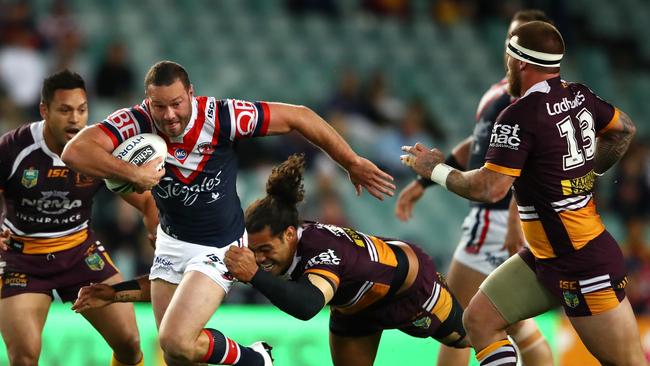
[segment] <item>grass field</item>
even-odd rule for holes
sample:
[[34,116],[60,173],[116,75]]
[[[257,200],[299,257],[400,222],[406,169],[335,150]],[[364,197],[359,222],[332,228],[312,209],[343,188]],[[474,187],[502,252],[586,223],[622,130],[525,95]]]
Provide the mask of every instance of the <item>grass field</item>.
[[[244,345],[264,339],[274,346],[273,354],[278,366],[326,366],[331,365],[328,346],[328,314],[325,310],[308,322],[297,320],[270,306],[244,306],[226,305],[219,309],[208,325],[218,329]],[[43,346],[39,365],[45,366],[68,366],[72,365],[87,366],[109,366],[111,351],[99,335],[81,316],[69,310],[69,304],[54,303],[48,317],[43,336]],[[410,337],[398,331],[384,331],[375,366],[402,365],[416,366],[423,365],[434,365],[440,345],[432,339],[419,339]],[[136,312],[146,366],[162,365],[157,345],[154,318],[149,304],[136,304]],[[536,319],[542,330],[555,348],[555,337],[559,323],[559,317],[554,313],[549,313]],[[8,365],[4,343],[0,349],[0,365]],[[472,365],[478,364],[473,360]]]

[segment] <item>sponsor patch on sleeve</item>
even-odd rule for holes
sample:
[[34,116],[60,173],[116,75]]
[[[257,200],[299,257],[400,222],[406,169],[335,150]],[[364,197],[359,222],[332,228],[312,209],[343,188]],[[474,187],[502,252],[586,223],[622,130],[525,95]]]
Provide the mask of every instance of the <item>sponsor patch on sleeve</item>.
[[233,140],[241,138],[252,137],[257,127],[259,120],[259,112],[254,103],[248,101],[238,100],[228,100],[228,106],[230,114],[231,124],[230,139]]

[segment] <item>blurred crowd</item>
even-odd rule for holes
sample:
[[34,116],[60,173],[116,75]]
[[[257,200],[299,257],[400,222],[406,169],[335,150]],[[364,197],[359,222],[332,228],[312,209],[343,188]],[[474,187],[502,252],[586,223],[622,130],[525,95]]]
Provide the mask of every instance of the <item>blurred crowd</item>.
[[[85,77],[89,93],[91,114],[96,99],[111,104],[116,108],[138,103],[142,97],[139,86],[142,75],[137,74],[125,42],[121,38],[109,39],[95,57],[87,57],[88,42],[75,20],[71,6],[64,0],[51,0],[47,14],[37,17],[30,1],[0,1],[0,132],[4,133],[26,122],[39,120],[38,106],[42,81],[45,76],[60,69],[69,68]],[[316,105],[310,105],[347,139],[356,150],[395,177],[400,188],[413,177],[409,170],[401,165],[398,157],[401,146],[421,142],[428,146],[452,147],[454,143],[444,116],[428,108],[422,96],[414,95],[405,98],[390,81],[384,70],[359,70],[349,67],[338,72],[336,85],[327,98]],[[650,251],[648,247],[646,230],[650,208],[650,148],[639,140],[616,168],[614,181],[602,196],[608,198],[598,204],[615,214],[625,236],[619,239],[628,259],[629,279],[628,295],[636,311],[650,314]],[[316,182],[310,186],[310,198],[303,209],[303,216],[338,225],[349,225],[351,220],[344,208],[336,186],[340,172],[322,153],[297,135],[243,142],[239,148],[242,172],[260,172],[259,184],[261,188],[269,166],[286,158],[291,153],[302,152],[306,154],[308,167]],[[525,6],[543,8],[551,15],[570,42],[573,36],[563,25],[568,21],[560,1],[534,1],[442,0],[420,1],[398,0],[360,0],[362,10],[377,17],[393,17],[406,21],[419,5],[438,24],[446,27],[462,21],[479,22],[487,15],[501,17],[506,25],[512,13]],[[110,249],[126,277],[147,273],[153,251],[148,243],[138,214],[129,206],[105,190],[96,197],[94,226],[99,236]],[[346,2],[331,0],[285,0],[287,11],[298,16],[307,13],[316,13],[328,17],[339,17]],[[255,293],[241,286],[229,298],[229,302],[259,302],[264,300]],[[467,121],[467,134],[473,127],[473,121]]]

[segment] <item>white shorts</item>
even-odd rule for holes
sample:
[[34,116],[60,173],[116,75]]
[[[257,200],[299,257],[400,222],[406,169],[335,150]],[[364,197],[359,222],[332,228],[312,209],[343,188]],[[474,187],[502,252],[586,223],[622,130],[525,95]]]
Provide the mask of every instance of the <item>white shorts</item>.
[[504,247],[504,241],[507,228],[508,210],[483,208],[473,207],[463,222],[461,239],[455,251],[453,259],[483,274],[488,275],[509,257],[509,253]]
[[227,294],[233,283],[233,278],[227,273],[228,271],[223,261],[226,252],[230,246],[248,247],[248,239],[246,230],[241,238],[224,247],[220,248],[195,244],[179,240],[170,236],[161,230],[159,225],[157,232],[156,248],[154,255],[154,261],[150,271],[149,280],[160,279],[175,284],[180,283],[184,273],[191,271],[197,271],[203,273],[223,288]]

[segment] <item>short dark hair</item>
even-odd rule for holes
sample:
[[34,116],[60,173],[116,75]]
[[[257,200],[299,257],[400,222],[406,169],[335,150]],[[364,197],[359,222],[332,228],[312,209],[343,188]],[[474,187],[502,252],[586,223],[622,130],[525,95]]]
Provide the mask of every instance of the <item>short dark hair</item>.
[[[565,50],[565,45],[562,37],[560,33],[553,25],[546,22],[538,21],[533,21],[522,24],[513,31],[512,36],[518,36],[518,44],[523,47],[536,51],[553,54],[564,54]],[[559,72],[559,67],[552,68],[535,65],[530,65],[541,72],[550,73],[555,73]]]
[[44,79],[41,92],[41,103],[48,105],[53,99],[55,92],[60,89],[69,90],[79,88],[86,91],[85,83],[82,77],[78,74],[67,69],[63,70],[53,74]]
[[144,83],[145,91],[149,85],[160,86],[168,86],[172,84],[177,80],[181,81],[186,89],[189,89],[191,83],[187,71],[179,64],[172,61],[165,60],[156,63],[150,68],[145,77]]
[[547,23],[554,24],[552,20],[546,15],[544,11],[536,9],[527,9],[521,10],[516,12],[512,18],[513,21],[527,22],[536,21],[542,21]]

